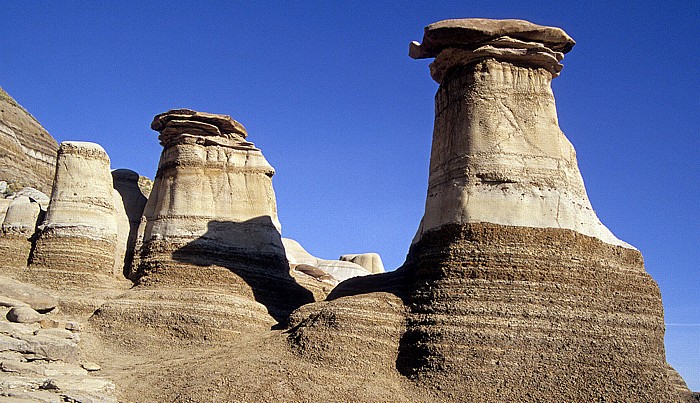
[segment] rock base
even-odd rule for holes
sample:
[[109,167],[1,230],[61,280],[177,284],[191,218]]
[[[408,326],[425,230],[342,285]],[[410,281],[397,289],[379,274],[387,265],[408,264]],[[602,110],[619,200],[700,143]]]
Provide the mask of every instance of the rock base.
[[[372,284],[361,278],[349,280],[336,288],[325,303],[303,308],[305,317],[291,331],[289,342],[302,356],[320,362],[332,361],[340,347],[364,352],[366,340],[375,338],[396,355],[395,366],[399,372],[423,387],[431,389],[439,399],[469,401],[596,401],[601,400],[632,401],[641,396],[654,401],[675,401],[679,399],[666,370],[663,336],[664,331],[663,312],[658,286],[644,270],[642,256],[638,251],[611,245],[570,230],[511,227],[492,224],[447,225],[425,234],[411,249],[406,264],[397,271],[374,277],[383,284]],[[386,298],[387,292],[405,307],[405,333],[369,331],[356,323],[382,323],[383,327],[396,329],[398,305],[390,316],[378,301]],[[330,347],[306,353],[300,340],[323,339]],[[375,354],[359,354],[350,364],[362,368],[373,367]],[[367,310],[367,301],[373,299],[375,310]]]

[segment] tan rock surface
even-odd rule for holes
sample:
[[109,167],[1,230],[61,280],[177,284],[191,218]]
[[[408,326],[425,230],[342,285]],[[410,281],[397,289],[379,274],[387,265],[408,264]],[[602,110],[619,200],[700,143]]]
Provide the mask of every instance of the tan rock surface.
[[373,274],[381,273],[385,272],[384,266],[382,261],[380,255],[376,253],[364,253],[360,254],[346,254],[341,256],[340,259],[342,261],[348,261],[359,265],[363,267],[368,271]]
[[20,196],[12,200],[5,214],[0,235],[0,254],[4,257],[6,264],[18,267],[26,267],[30,254],[38,222],[43,216],[40,204],[32,201],[28,196]]
[[443,20],[429,25],[424,29],[424,35],[422,43],[412,42],[409,49],[409,55],[413,58],[434,58],[442,51],[449,48],[462,48],[475,44],[480,44],[501,38],[508,37],[521,41],[539,43],[557,52],[566,53],[575,45],[575,41],[560,28],[537,25],[526,20],[508,19],[500,20],[476,18]]
[[126,232],[125,245],[124,243],[125,252],[121,267],[117,267],[117,270],[121,270],[122,274],[126,275],[130,272],[137,241],[139,228],[148,196],[144,191],[139,184],[142,179],[136,172],[126,169],[117,169],[112,172],[113,184],[115,189],[118,193],[122,202],[121,207],[116,204],[117,210],[122,210],[126,218],[126,226],[124,226],[124,216],[119,214],[118,228],[120,235],[120,239],[124,237],[124,232]]
[[[347,280],[335,288],[326,301],[302,307],[292,315],[289,343],[301,356],[319,365],[335,360],[338,351],[351,342],[362,351],[372,351],[367,341],[396,352],[395,369],[439,401],[637,401],[641,396],[648,401],[684,401],[665,364],[663,310],[658,286],[645,271],[641,254],[613,236],[597,219],[588,201],[572,147],[559,130],[550,85],[552,71],[526,57],[513,64],[512,53],[504,58],[495,52],[481,59],[455,58],[451,53],[470,52],[451,39],[439,51],[438,60],[448,52],[451,65],[444,67],[436,100],[436,115],[426,212],[405,264],[395,272]],[[381,321],[385,314],[381,301],[388,294],[398,297],[396,313],[404,309],[405,330],[396,331],[400,319],[374,324],[375,330],[386,326],[394,331],[370,333],[368,329],[352,327],[351,323]],[[346,364],[358,371],[369,367],[378,372],[371,353]],[[436,24],[459,28],[456,38],[473,22]],[[321,344],[319,350],[304,347],[309,344]]]
[[57,143],[32,115],[23,108],[8,94],[0,87],[0,179],[12,184],[17,188],[30,186],[47,193],[51,190],[55,167],[56,153],[58,147]]
[[[615,245],[632,247],[617,238],[599,221],[588,199],[572,145],[559,128],[551,81],[561,67],[558,63],[564,55],[548,47],[568,50],[573,44],[562,30],[533,25],[532,32],[539,33],[527,39],[519,34],[529,31],[519,24],[509,33],[510,22],[494,21],[493,34],[472,39],[470,27],[479,32],[491,24],[480,20],[465,19],[440,22],[427,27],[423,43],[439,52],[431,66],[431,74],[441,85],[436,96],[436,115],[429,176],[429,187],[424,216],[414,242],[426,232],[451,223],[488,222],[504,225],[571,229]],[[545,38],[559,38],[556,46],[548,42],[523,42],[512,37],[536,41],[540,32],[551,32]],[[545,53],[553,65],[532,58]],[[437,42],[431,38],[439,33],[441,40]],[[513,53],[501,53],[509,48]]]
[[323,259],[315,257],[305,250],[302,245],[292,239],[286,238],[282,238],[283,245],[285,249],[286,258],[292,267],[300,264],[312,266],[331,276],[335,281],[335,283],[343,281],[350,278],[372,274],[370,270],[352,261],[340,259],[336,260]]
[[102,147],[94,143],[78,142],[63,142],[59,149],[55,179],[49,207],[39,233],[28,269],[21,272],[18,278],[59,292],[62,299],[71,299],[71,304],[64,304],[64,309],[77,312],[92,311],[110,295],[130,285],[121,274],[114,276],[115,260],[123,261],[123,255],[117,258],[117,221],[114,201],[115,193],[109,168],[109,158]]

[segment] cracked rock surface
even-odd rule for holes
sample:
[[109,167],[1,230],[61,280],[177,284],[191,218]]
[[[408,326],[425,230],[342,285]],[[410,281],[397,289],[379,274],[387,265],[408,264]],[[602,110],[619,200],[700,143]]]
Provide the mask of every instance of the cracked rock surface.
[[[89,374],[88,370],[100,368],[94,363],[81,360],[80,344],[81,338],[80,325],[74,321],[55,320],[53,313],[41,314],[32,310],[24,301],[18,301],[16,306],[0,308],[1,317],[0,322],[0,401],[19,402],[117,402],[114,396],[115,384],[110,380]],[[19,323],[8,321],[18,319],[9,312],[16,308],[32,311],[35,320],[30,323]],[[35,300],[34,296],[26,294],[26,299]],[[47,298],[46,294],[39,294],[42,298]],[[0,287],[0,295],[4,291]]]

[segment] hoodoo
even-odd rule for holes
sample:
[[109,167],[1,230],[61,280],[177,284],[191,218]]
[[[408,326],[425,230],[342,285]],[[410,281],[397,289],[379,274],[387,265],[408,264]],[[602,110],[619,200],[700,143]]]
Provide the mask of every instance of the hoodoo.
[[[635,401],[641,396],[650,401],[678,401],[665,363],[663,310],[658,286],[645,271],[641,253],[618,239],[600,223],[588,200],[571,144],[559,129],[550,81],[560,73],[562,57],[575,43],[563,30],[516,20],[463,19],[442,21],[426,27],[423,44],[411,43],[410,55],[415,58],[435,57],[430,74],[439,83],[425,214],[404,265],[398,271],[375,276],[371,282],[364,278],[350,279],[336,288],[325,302],[305,307],[294,314],[289,342],[306,359],[331,361],[340,353],[358,349],[360,331],[367,335],[361,348],[386,358],[373,363],[371,353],[349,364],[365,370],[395,363],[397,371],[439,398],[454,401]],[[323,342],[328,356],[307,346]],[[405,307],[404,320],[400,319],[399,303]]]
[[[137,322],[156,323],[164,329],[187,329],[178,335],[189,338],[223,336],[248,328],[269,328],[279,322],[283,322],[291,311],[303,304],[315,300],[312,292],[298,284],[291,275],[281,237],[272,178],[274,171],[259,149],[246,140],[247,132],[243,126],[229,116],[178,109],[155,116],[152,126],[164,147],[152,191],[145,206],[142,244],[136,252],[134,279],[138,285],[120,300],[103,306],[95,320],[112,320],[116,317],[130,316]],[[199,323],[194,328],[185,323]]]
[[112,277],[116,258],[117,238],[117,226],[113,184],[109,157],[101,146],[93,143],[68,141],[61,143],[58,153],[54,183],[51,199],[44,221],[40,229],[35,249],[31,258],[30,271],[39,276],[44,273],[60,282],[53,285],[59,287],[66,283],[83,284],[87,286],[95,286],[84,275],[103,275],[105,279]]

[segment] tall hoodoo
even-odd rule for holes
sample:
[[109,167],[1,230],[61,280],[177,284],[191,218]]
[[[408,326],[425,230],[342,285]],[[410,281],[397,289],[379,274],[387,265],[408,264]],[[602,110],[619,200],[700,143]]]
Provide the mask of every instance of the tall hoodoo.
[[519,20],[462,19],[441,21],[427,26],[422,44],[411,43],[409,54],[414,58],[435,57],[430,67],[432,77],[441,85],[436,96],[436,112],[425,213],[415,242],[426,232],[451,223],[487,222],[504,225],[544,228],[565,228],[598,238],[610,244],[629,246],[615,237],[598,219],[590,204],[577,163],[574,148],[559,128],[551,82],[561,72],[563,55],[573,47],[574,42],[562,29],[542,26]]
[[[436,111],[425,214],[404,265],[396,271],[377,275],[370,284],[365,278],[351,279],[335,288],[328,301],[299,309],[292,317],[291,346],[310,360],[333,360],[317,351],[307,352],[309,343],[324,341],[330,351],[341,349],[352,340],[352,348],[387,357],[397,370],[429,393],[425,400],[467,401],[636,401],[641,396],[650,401],[681,401],[673,387],[674,375],[665,362],[663,310],[658,286],[644,270],[642,254],[617,238],[600,223],[587,198],[573,148],[559,128],[550,82],[561,70],[560,61],[575,43],[564,31],[519,20],[462,19],[441,21],[426,27],[423,43],[411,43],[410,55],[415,58],[435,57],[430,74],[440,85],[435,99]],[[367,357],[357,357],[351,365],[360,369],[387,370]],[[364,332],[382,343],[360,341],[359,332]],[[397,319],[399,303],[405,307],[405,321]],[[351,328],[353,321],[369,326]]]

